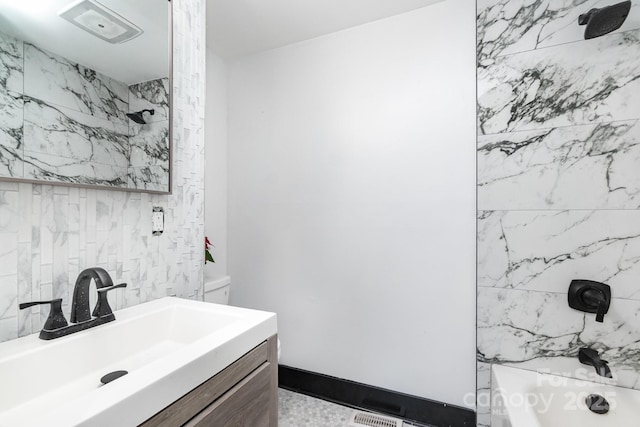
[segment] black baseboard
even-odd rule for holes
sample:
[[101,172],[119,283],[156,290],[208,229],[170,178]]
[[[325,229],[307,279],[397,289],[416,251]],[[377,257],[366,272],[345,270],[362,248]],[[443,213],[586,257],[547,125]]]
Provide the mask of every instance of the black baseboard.
[[365,409],[410,421],[441,427],[476,427],[476,413],[469,409],[401,393],[351,381],[286,366],[279,364],[279,387],[286,389],[352,407]]

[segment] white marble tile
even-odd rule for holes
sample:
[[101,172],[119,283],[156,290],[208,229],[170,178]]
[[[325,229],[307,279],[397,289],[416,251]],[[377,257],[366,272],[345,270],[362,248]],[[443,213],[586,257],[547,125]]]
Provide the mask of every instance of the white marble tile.
[[3,181],[0,180],[0,191],[18,191],[19,189],[19,185],[17,182]]
[[[99,232],[108,233],[111,228],[111,215],[115,213],[113,210],[113,200],[111,194],[104,192],[97,193],[96,204],[96,230]],[[97,242],[104,242],[100,235],[96,234]]]
[[22,148],[23,138],[23,97],[19,93],[7,91],[0,87],[0,106],[2,106],[2,114],[0,114],[0,176],[15,177],[21,178],[23,174]]
[[7,276],[16,276],[18,273],[18,237],[16,232],[0,232],[0,275]]
[[[53,277],[53,263],[44,264],[44,263],[40,265],[40,276],[42,284],[40,294],[43,295],[49,299],[53,297],[52,289]],[[43,289],[44,285],[48,285],[48,289]]]
[[5,34],[0,32],[0,91],[11,91],[19,94],[23,94],[23,82],[24,75],[23,71],[24,53],[24,46],[23,42]]
[[637,278],[640,274],[640,210],[597,210],[593,211],[506,211],[480,212],[478,223],[478,286],[483,287],[511,288],[562,293],[566,295],[571,279],[586,279],[604,282],[611,286],[614,298],[627,298],[640,300],[640,289],[637,285]]
[[5,149],[19,149],[22,141],[23,104],[23,96],[16,92],[6,90],[0,86],[0,104],[2,107],[2,115],[0,115],[0,141]]
[[640,207],[640,170],[637,166],[640,162],[640,121],[636,120],[489,135],[478,137],[478,206],[480,210],[525,209],[636,209]]
[[[71,280],[74,279],[69,277],[69,257],[68,234],[68,206],[69,202],[67,194],[54,194],[53,199],[54,214],[53,251],[52,276],[52,283],[54,291],[54,296],[63,298],[66,301],[70,301],[71,289]],[[57,187],[63,189],[68,193],[68,188],[64,187]]]
[[17,326],[17,337],[21,337],[29,335],[39,331],[33,329],[32,320],[32,316],[30,312],[26,310],[20,310],[16,316]]
[[[0,233],[17,233],[20,225],[19,195],[17,191],[18,189],[16,184],[15,190],[4,190],[0,189]],[[11,185],[15,183],[7,183]]]
[[169,185],[169,140],[168,120],[141,125],[130,125],[130,164],[128,174],[128,188],[142,188],[155,191],[169,191]]
[[146,166],[157,165],[167,167],[169,160],[169,135],[168,120],[139,125],[131,125],[129,129],[129,138],[130,150],[129,165],[134,167],[139,166]]
[[[129,184],[156,191],[167,191],[168,176],[162,177],[155,174],[167,174],[169,167],[168,137],[169,97],[168,78],[141,83],[129,87],[92,70],[45,51],[31,44],[25,44],[25,69],[23,73],[23,44],[11,39],[0,39],[0,81],[11,81],[7,88],[0,87],[0,102],[5,113],[0,118],[0,176],[122,187]],[[131,110],[153,108],[156,114],[149,116],[149,125],[141,126],[133,124],[124,114],[129,111],[129,96],[134,101]],[[24,85],[27,96],[20,95],[23,89],[22,75],[26,78]],[[152,175],[148,184],[141,182],[146,175]],[[129,177],[124,168],[135,166]],[[133,150],[129,144],[129,138],[134,142]]]
[[[33,300],[40,297],[41,274],[41,229],[40,225],[41,211],[41,185],[33,185],[31,195],[31,209],[30,216],[27,211],[26,216],[32,228],[31,235],[31,293]],[[31,316],[31,322],[32,330],[37,330],[34,327],[40,317]],[[31,313],[39,313],[39,307],[33,307]]]
[[508,131],[541,129],[581,124],[637,119],[640,111],[640,98],[634,95],[640,90],[640,31],[636,30],[591,40],[567,44],[496,58],[492,64],[478,68],[478,106],[479,134],[494,134]]
[[33,98],[26,98],[24,108],[24,119],[25,123],[24,146],[26,151],[67,158],[83,164],[87,162],[125,168],[128,164],[129,146],[127,126],[65,108],[48,104]]
[[19,183],[18,190],[19,201],[18,202],[18,206],[19,212],[23,215],[20,215],[18,223],[18,238],[20,243],[30,243],[32,238],[32,225],[30,220],[32,211],[32,192],[33,184],[27,183]]
[[115,80],[86,67],[68,60],[65,58],[43,50],[26,42],[24,50],[25,63],[24,68],[24,94],[40,100],[100,118],[114,121],[119,121],[124,124],[129,123],[126,114],[128,110],[128,88],[126,84]]
[[539,357],[563,356],[569,351],[574,350],[579,336],[586,324],[585,315],[568,307],[565,295],[549,293],[489,288],[478,288],[478,350],[479,360],[485,363],[499,363],[524,361]]
[[167,121],[169,118],[169,78],[163,78],[140,83],[129,86],[129,112],[137,112],[146,109],[154,109],[154,115],[145,115],[147,123],[152,123],[162,121]]
[[477,382],[476,405],[477,427],[483,426],[490,427],[491,398],[491,366],[489,363],[477,362],[477,376],[476,378]]
[[636,371],[640,370],[640,360],[637,356],[639,350],[640,332],[637,326],[640,321],[640,301],[614,299],[609,312],[605,317],[604,323],[595,322],[594,316],[571,309],[567,304],[566,294],[524,291],[509,289],[479,288],[478,297],[478,360],[485,363],[520,363],[545,358],[563,358],[576,359],[579,348],[586,347],[598,350],[609,363],[612,369],[624,368],[617,373],[621,381],[626,381],[621,376],[630,368]]
[[24,163],[21,155],[17,150],[7,149],[0,144],[0,176],[18,178],[22,178],[24,173]]
[[60,157],[39,153],[34,153],[25,151],[25,178],[32,179],[36,179],[40,181],[50,181],[66,183],[87,184],[114,187],[120,187],[125,188],[127,185],[127,168],[100,164],[96,164],[88,163],[80,164],[75,160],[64,157]]
[[[30,242],[18,243],[18,263],[17,286],[17,302],[27,302],[36,300],[32,295],[32,255]],[[19,310],[17,317],[18,325],[18,336],[24,336],[33,333],[31,326],[30,312],[23,310]]]
[[134,188],[165,192],[169,190],[168,174],[169,172],[167,168],[160,166],[142,166],[140,167],[130,167],[128,170],[128,188]]
[[65,186],[52,186],[52,189],[54,196],[57,195],[63,195],[68,196],[69,192],[69,187]]
[[[36,331],[41,330],[46,321],[49,312],[47,308],[40,308],[39,311],[32,311],[32,329]],[[53,292],[52,283],[49,281],[42,281],[39,287],[39,300],[49,300],[53,299]],[[63,311],[65,311],[69,303],[63,301]],[[43,266],[42,269],[43,270],[47,269],[47,266]]]
[[[18,274],[4,274],[4,271],[0,278],[0,319],[12,318],[16,322],[13,328],[17,328],[17,321],[16,317],[18,313]],[[1,241],[5,241],[6,236],[0,234]],[[12,334],[17,335],[17,331],[13,331]],[[0,331],[0,336],[4,334]]]
[[[617,3],[617,1],[603,0],[479,0],[477,4],[478,18],[478,56],[481,63],[492,57],[547,47],[583,40],[585,27],[578,25],[578,16],[594,8],[600,8]],[[633,2],[630,14],[620,29],[614,32],[618,33],[640,28],[640,4]]]

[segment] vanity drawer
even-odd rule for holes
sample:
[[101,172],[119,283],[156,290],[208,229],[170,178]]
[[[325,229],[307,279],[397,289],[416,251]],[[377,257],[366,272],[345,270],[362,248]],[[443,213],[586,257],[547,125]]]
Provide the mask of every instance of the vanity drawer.
[[269,409],[271,400],[270,389],[271,376],[269,363],[265,363],[226,393],[219,399],[201,412],[184,426],[187,427],[208,427],[212,426],[221,427],[269,427],[270,417]]
[[[276,356],[276,336],[262,343],[220,372],[140,425],[144,427],[169,426],[222,426],[226,425],[210,421],[216,417],[236,422],[232,425],[267,426],[274,415],[269,413],[276,409],[273,402],[277,402],[277,380],[277,363],[273,363]],[[243,415],[245,411],[248,416],[256,417],[256,422],[266,417],[266,424],[238,424],[233,415]],[[256,415],[257,411],[263,411],[264,415]],[[266,400],[266,407],[261,403]]]

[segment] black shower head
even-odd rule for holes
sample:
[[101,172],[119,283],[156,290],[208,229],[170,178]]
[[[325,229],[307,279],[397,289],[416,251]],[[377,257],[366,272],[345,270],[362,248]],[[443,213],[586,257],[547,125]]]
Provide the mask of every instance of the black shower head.
[[130,119],[139,124],[146,124],[146,122],[144,119],[144,113],[147,112],[151,115],[154,115],[155,111],[156,110],[150,109],[146,109],[133,113],[128,113],[126,114]]
[[586,13],[580,15],[578,21],[579,25],[586,25],[584,37],[587,39],[592,39],[607,34],[620,28],[629,14],[631,6],[631,1],[629,0],[614,5],[601,8],[595,8],[590,10]]

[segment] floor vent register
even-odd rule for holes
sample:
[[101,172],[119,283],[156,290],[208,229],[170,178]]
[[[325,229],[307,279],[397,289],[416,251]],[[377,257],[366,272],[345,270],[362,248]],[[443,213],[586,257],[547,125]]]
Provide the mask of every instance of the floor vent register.
[[366,412],[359,411],[355,411],[351,416],[349,423],[349,426],[358,427],[403,427],[403,421],[398,419],[383,416]]

